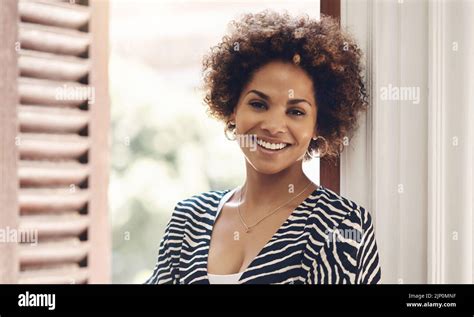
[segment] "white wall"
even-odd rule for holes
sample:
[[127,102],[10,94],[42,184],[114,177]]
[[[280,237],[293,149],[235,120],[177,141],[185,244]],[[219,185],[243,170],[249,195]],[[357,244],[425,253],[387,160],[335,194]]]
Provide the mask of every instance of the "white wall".
[[[341,24],[355,35],[365,53],[367,86],[371,95],[371,108],[364,117],[356,137],[351,141],[342,158],[341,193],[367,207],[374,217],[376,234],[381,260],[383,283],[473,283],[473,163],[473,130],[470,124],[474,118],[474,96],[472,91],[474,79],[474,42],[473,31],[474,1],[386,0],[382,1],[366,0],[351,1],[342,0]],[[418,99],[414,94],[408,101],[393,95],[387,98],[382,94],[384,89],[398,89],[405,87],[419,93]]]

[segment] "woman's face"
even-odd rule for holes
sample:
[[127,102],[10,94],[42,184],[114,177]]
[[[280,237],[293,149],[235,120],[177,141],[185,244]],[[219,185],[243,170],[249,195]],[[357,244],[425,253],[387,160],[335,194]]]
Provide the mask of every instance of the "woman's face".
[[[248,84],[244,87],[238,102],[230,119],[236,123],[237,140],[248,162],[258,172],[269,174],[277,173],[289,167],[296,162],[303,159],[312,137],[315,136],[315,127],[317,115],[317,106],[314,99],[314,93],[312,80],[303,70],[294,64],[274,61],[265,65],[256,71]],[[248,135],[255,135],[257,139],[257,146],[249,146],[249,142],[241,142],[248,139]]]

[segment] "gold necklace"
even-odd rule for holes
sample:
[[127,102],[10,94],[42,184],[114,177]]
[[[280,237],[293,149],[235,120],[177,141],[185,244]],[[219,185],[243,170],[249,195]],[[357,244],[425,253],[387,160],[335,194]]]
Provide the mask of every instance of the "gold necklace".
[[[301,195],[312,183],[311,180],[306,187],[299,193],[295,196],[282,205],[278,207],[271,212],[266,215],[261,219],[254,224],[250,226],[247,225],[244,220],[241,214],[240,208],[242,195],[242,191],[241,189],[240,193],[238,208],[238,212],[240,219],[246,230],[246,233],[249,233],[251,228],[255,227],[257,225],[265,219],[272,215],[285,206],[290,202]],[[247,192],[247,187],[246,190]]]

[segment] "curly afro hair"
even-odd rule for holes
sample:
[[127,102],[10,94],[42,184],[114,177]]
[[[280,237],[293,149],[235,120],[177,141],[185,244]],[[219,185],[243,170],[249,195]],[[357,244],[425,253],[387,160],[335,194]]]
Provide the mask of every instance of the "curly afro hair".
[[[230,34],[224,36],[219,44],[211,48],[210,53],[204,57],[203,64],[204,86],[205,94],[204,101],[208,107],[206,112],[213,117],[226,122],[233,111],[245,86],[251,79],[256,70],[272,61],[277,60],[296,64],[308,73],[313,82],[318,110],[316,126],[318,134],[326,139],[327,143],[311,141],[305,159],[322,148],[329,159],[337,157],[351,138],[357,128],[357,118],[360,112],[366,110],[368,105],[366,89],[362,78],[361,51],[352,37],[340,29],[338,22],[332,18],[322,15],[320,21],[311,19],[306,15],[294,18],[287,14],[266,10],[256,14],[245,14],[239,21],[232,21],[229,25],[231,29]],[[299,58],[294,59],[295,54],[299,54]]]

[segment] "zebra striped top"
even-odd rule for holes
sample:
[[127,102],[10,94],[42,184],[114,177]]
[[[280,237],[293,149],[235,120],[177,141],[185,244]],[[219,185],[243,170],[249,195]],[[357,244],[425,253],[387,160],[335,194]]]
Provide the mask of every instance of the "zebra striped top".
[[[341,196],[326,188],[319,186],[296,208],[244,271],[237,284],[379,284],[381,277],[381,272],[375,234],[370,213],[356,203]],[[151,276],[146,280],[144,284],[209,284],[207,268],[207,262],[212,230],[217,214],[217,208],[221,200],[230,190],[205,192],[181,201],[176,205],[159,246],[157,262]]]

